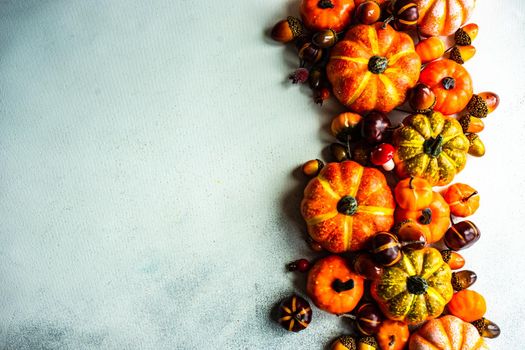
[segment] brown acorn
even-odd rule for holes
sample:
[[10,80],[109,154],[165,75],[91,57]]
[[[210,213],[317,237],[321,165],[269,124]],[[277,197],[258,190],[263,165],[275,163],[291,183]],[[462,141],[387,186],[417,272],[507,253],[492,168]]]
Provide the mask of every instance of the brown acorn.
[[297,18],[290,15],[287,19],[279,21],[273,28],[271,32],[271,37],[275,40],[282,43],[287,43],[292,41],[298,37],[303,34],[304,30],[303,23]]
[[379,346],[376,340],[373,336],[368,336],[364,337],[361,337],[358,342],[357,349],[358,350],[375,350],[379,349]]
[[330,128],[332,135],[336,137],[340,142],[346,142],[355,138],[359,133],[360,129],[360,125],[362,118],[360,114],[349,112],[341,113],[332,119]]
[[474,46],[470,45],[466,46],[454,46],[450,52],[449,57],[452,60],[460,64],[463,64],[467,61],[473,57],[476,52],[476,50]]
[[302,169],[303,174],[309,177],[314,177],[318,175],[321,170],[324,166],[324,162],[318,159],[313,159],[315,160],[310,160],[303,164]]
[[475,272],[468,270],[463,270],[461,271],[452,273],[452,277],[451,281],[453,289],[456,291],[460,291],[464,289],[466,289],[473,285],[476,281],[477,279],[477,275]]
[[351,336],[347,335],[342,335],[337,338],[332,344],[330,348],[332,350],[357,350],[356,340]]
[[495,110],[499,104],[499,97],[497,94],[490,92],[484,92],[473,95],[467,106],[468,113],[476,117],[481,118],[485,118],[487,115]]
[[444,250],[440,252],[442,253],[441,254],[444,262],[447,263],[452,270],[456,270],[462,268],[465,264],[465,259],[458,253],[452,250]]
[[475,39],[478,33],[479,28],[477,24],[472,23],[458,29],[455,34],[455,41],[456,45],[464,46],[471,45],[473,40]]
[[322,31],[321,31],[314,34],[312,38],[312,43],[318,47],[321,48],[329,48],[335,45],[338,39],[337,33],[333,30],[331,29],[327,29]]
[[483,318],[479,319],[475,321],[471,322],[476,328],[481,336],[490,339],[495,338],[499,336],[501,332],[499,326],[493,322],[483,317]]
[[484,130],[484,124],[482,120],[482,119],[467,114],[465,115],[459,119],[459,121],[462,127],[465,134],[468,133],[476,133],[480,132]]
[[469,140],[470,145],[468,151],[470,155],[478,157],[482,157],[485,153],[485,148],[484,144],[480,138],[477,134],[470,134],[466,135],[468,140]]
[[374,1],[365,1],[359,5],[356,9],[356,18],[358,22],[369,25],[374,23],[378,21],[381,15],[381,9],[379,5]]
[[318,47],[311,43],[305,43],[299,50],[298,55],[301,61],[304,61],[313,64],[321,60],[323,53],[322,49],[318,48]]
[[331,153],[337,162],[341,162],[350,159],[347,148],[343,145],[339,143],[333,143],[330,145],[330,149]]
[[436,97],[433,91],[427,85],[422,83],[418,83],[410,92],[409,101],[410,106],[418,113],[428,113],[432,110],[436,103]]

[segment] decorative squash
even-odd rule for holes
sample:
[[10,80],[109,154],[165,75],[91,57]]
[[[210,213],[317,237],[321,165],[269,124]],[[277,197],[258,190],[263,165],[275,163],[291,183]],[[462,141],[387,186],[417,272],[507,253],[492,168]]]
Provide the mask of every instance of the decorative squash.
[[427,322],[424,326],[411,336],[409,344],[409,350],[487,350],[489,349],[484,340],[479,334],[476,328],[472,325],[463,321],[460,319],[451,315],[447,315]]
[[412,177],[399,181],[394,190],[395,198],[397,203],[402,209],[415,210],[426,207],[431,203],[433,196],[432,186],[423,178]]
[[391,267],[385,267],[381,276],[371,284],[371,295],[377,302],[386,317],[414,325],[439,316],[443,311],[445,306],[452,297],[453,291],[451,283],[451,269],[443,260],[439,251],[429,246],[420,250],[410,250],[405,252],[402,259],[395,265]]
[[469,146],[469,142],[457,120],[444,116],[438,112],[434,112],[429,115],[416,114],[406,117],[403,121],[403,126],[394,133],[394,145],[396,149],[394,159],[397,174],[402,178],[417,176],[427,179],[432,186],[442,186],[451,182],[456,174],[465,167]]
[[426,206],[420,207],[416,210],[412,210],[397,208],[395,214],[396,222],[402,222],[408,219],[418,223],[425,235],[427,243],[434,243],[440,240],[446,233],[451,223],[450,218],[450,211],[448,205],[440,194],[434,191],[431,203]]
[[479,207],[480,198],[478,192],[468,184],[457,183],[452,185],[448,188],[444,194],[444,198],[449,205],[451,213],[455,216],[460,217],[466,217],[471,215],[475,213]]
[[381,350],[403,350],[408,341],[410,336],[409,329],[407,324],[403,322],[390,320],[386,320],[382,322],[376,337],[380,346]]
[[311,180],[305,189],[304,196],[301,206],[302,215],[308,226],[308,231],[311,237],[329,251],[337,253],[349,250],[353,251],[363,249],[369,237],[380,231],[388,231],[394,224],[393,216],[395,205],[391,191],[386,182],[384,175],[377,169],[364,167],[353,161],[345,161],[340,163],[328,163],[321,171],[319,175]]
[[356,112],[366,112],[374,110],[386,113],[403,103],[408,89],[412,88],[416,84],[420,74],[421,62],[419,57],[415,51],[413,41],[407,34],[398,32],[388,25],[383,28],[383,23],[376,23],[372,25],[357,25],[349,29],[344,39],[337,43],[332,50],[327,67],[327,76],[333,87],[334,94],[340,102]]
[[484,297],[480,294],[472,290],[464,289],[454,294],[451,300],[447,306],[450,313],[466,322],[472,322],[479,319],[483,317],[486,311],[486,303]]
[[364,279],[351,270],[344,259],[336,255],[332,255],[320,260],[310,269],[307,280],[307,293],[317,307],[325,311],[335,314],[342,314],[347,313],[353,310],[361,299],[364,289]]
[[441,59],[443,60],[434,61],[428,64],[421,73],[420,82],[429,86],[436,96],[436,103],[433,110],[449,115],[457,113],[464,110],[473,95],[472,81],[470,75],[463,66],[449,59]]
[[467,22],[473,11],[475,6],[475,0],[413,0],[418,5],[419,15],[418,24],[421,32],[426,36],[447,36],[453,34],[460,27]]
[[319,31],[327,29],[331,29],[337,32],[343,31],[348,24],[350,23],[355,6],[354,0],[302,0],[300,7],[300,14],[305,27],[313,31]]
[[419,42],[415,47],[416,52],[417,52],[421,59],[422,63],[427,63],[442,57],[445,52],[445,45],[443,41],[438,37],[430,37]]

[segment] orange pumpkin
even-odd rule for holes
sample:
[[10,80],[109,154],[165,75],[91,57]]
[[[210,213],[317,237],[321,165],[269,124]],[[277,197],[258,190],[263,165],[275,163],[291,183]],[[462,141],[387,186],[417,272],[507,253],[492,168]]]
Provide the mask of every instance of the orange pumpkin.
[[433,198],[433,194],[432,187],[427,180],[417,177],[411,177],[399,181],[394,190],[395,199],[400,208],[411,210],[416,210],[420,208],[424,208],[430,204]]
[[388,25],[383,28],[383,23],[376,23],[372,25],[357,25],[348,30],[344,39],[337,43],[331,52],[329,61],[326,68],[327,76],[333,87],[334,94],[340,102],[356,112],[366,112],[374,110],[386,113],[403,103],[408,89],[412,88],[417,82],[420,72],[421,62],[419,57],[415,51],[413,41],[407,34],[398,32]]
[[464,289],[454,294],[451,300],[447,306],[450,313],[466,322],[472,322],[479,319],[483,317],[486,311],[486,303],[484,297],[480,294],[472,290]]
[[337,32],[342,31],[350,23],[355,6],[354,0],[302,0],[300,7],[300,14],[305,27],[313,31],[319,31],[327,29],[331,29]]
[[455,216],[460,217],[466,217],[471,215],[475,213],[479,207],[480,198],[478,192],[468,184],[457,183],[452,185],[448,188],[444,194],[444,199],[449,205],[451,213]]
[[376,336],[378,342],[380,346],[381,350],[403,350],[409,339],[410,334],[409,329],[407,324],[403,322],[390,320],[386,320],[382,322],[382,323]]
[[322,259],[315,263],[309,272],[307,280],[307,293],[317,307],[325,311],[335,314],[343,314],[352,311],[356,306],[362,297],[364,290],[364,279],[352,271],[342,257],[336,255],[332,255]]
[[440,194],[436,192],[433,192],[433,198],[429,205],[425,207],[420,207],[416,210],[411,210],[399,208],[395,211],[396,222],[402,222],[406,220],[411,220],[418,223],[422,229],[429,244],[439,241],[444,235],[450,225],[450,211],[448,205]]
[[442,57],[445,52],[445,45],[443,41],[438,37],[430,37],[419,42],[415,47],[416,52],[420,56],[422,63],[427,63]]
[[339,163],[328,163],[321,171],[317,177],[312,179],[305,189],[301,209],[302,215],[308,226],[308,231],[311,237],[329,251],[336,253],[364,249],[368,238],[380,231],[388,231],[394,224],[393,216],[395,205],[391,191],[386,182],[385,176],[377,169],[364,167],[353,161],[346,161]]
[[457,113],[465,109],[473,94],[472,81],[470,75],[463,66],[449,59],[443,59],[429,63],[421,73],[420,82],[429,86],[436,96],[436,103],[433,110],[449,115]]
[[475,6],[475,0],[414,0],[418,7],[419,14],[418,25],[421,32],[426,36],[447,36],[452,34],[464,24],[470,18]]
[[416,332],[411,337],[409,343],[409,350],[487,350],[489,349],[484,340],[479,334],[476,328],[472,325],[463,321],[460,319],[451,315],[447,315],[427,322]]

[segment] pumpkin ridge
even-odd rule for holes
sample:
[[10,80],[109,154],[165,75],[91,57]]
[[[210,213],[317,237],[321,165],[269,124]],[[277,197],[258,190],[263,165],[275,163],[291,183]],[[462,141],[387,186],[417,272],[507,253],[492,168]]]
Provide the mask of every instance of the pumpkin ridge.
[[438,299],[443,305],[447,304],[447,300],[440,295],[435,289],[434,287],[429,285],[429,286],[426,292],[427,295],[432,296]]
[[338,55],[339,56],[332,56],[331,59],[338,59],[347,61],[359,64],[362,64],[367,65],[368,63],[368,59],[361,57],[354,57]]
[[[440,1],[435,1],[431,3],[426,12],[425,12],[423,16],[420,11],[419,14],[419,18],[418,22],[421,23],[426,22],[428,18],[426,17],[433,14],[432,13],[435,6],[436,7],[439,2]],[[419,12],[419,9],[418,10]]]
[[[437,327],[441,328],[442,331],[445,335],[448,342],[448,348],[452,349],[452,344],[453,344],[452,340],[449,335],[447,331],[445,326],[441,320],[437,320],[439,321],[434,323],[438,326]],[[461,333],[463,333],[462,331]]]
[[353,95],[349,97],[346,103],[346,105],[350,105],[354,103],[361,95],[365,89],[369,80],[372,75],[371,71],[366,71],[364,76],[361,82],[358,87],[355,91]]
[[329,220],[333,218],[339,214],[340,213],[336,211],[338,210],[327,213],[318,215],[306,220],[307,225],[311,226],[316,225],[327,220]]
[[358,206],[357,213],[366,214],[376,215],[385,216],[393,215],[394,213],[394,209],[385,207],[369,206]]
[[412,53],[416,51],[413,50],[406,50],[397,53],[389,57],[388,58],[388,54],[386,57],[387,57],[389,61],[388,66],[394,66],[400,58],[404,56]]
[[[356,197],[359,190],[361,186],[361,180],[365,169],[361,166],[359,166],[357,172],[358,170],[358,173],[357,180],[355,184],[351,184],[350,189],[349,187],[349,192],[352,197]],[[359,208],[359,204],[358,202],[358,206]]]
[[331,186],[327,179],[319,175],[317,178],[320,183],[325,191],[329,194],[335,199],[339,200],[341,197]]
[[404,254],[402,258],[402,262],[403,260],[405,264],[404,265],[406,269],[406,272],[409,277],[417,274],[417,270],[412,261],[407,255],[408,254]]
[[427,4],[431,4],[427,6],[421,6],[421,4],[418,4],[418,12],[419,14],[418,23],[421,23],[423,18],[424,18],[427,13],[427,12],[429,8],[433,4],[432,1],[428,1]]
[[343,237],[344,247],[344,251],[348,250],[348,248],[351,244],[351,241],[353,232],[353,218],[354,217],[346,215],[345,218],[344,226],[343,231],[344,235]]
[[380,54],[379,53],[379,49],[377,33],[377,29],[373,26],[369,26],[368,29],[368,37],[370,44],[370,48],[372,52],[372,56]]
[[384,88],[388,93],[386,94],[389,96],[399,96],[398,93],[398,92],[394,87],[394,85],[392,81],[387,75],[383,74],[379,74],[378,77],[382,84],[383,84]]

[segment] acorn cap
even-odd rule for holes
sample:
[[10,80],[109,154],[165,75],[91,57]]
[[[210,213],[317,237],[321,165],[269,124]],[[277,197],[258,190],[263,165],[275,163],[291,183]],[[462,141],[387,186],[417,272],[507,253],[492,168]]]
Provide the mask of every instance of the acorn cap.
[[449,262],[451,258],[452,252],[451,250],[444,250],[440,252],[442,253],[441,254],[444,262],[447,263]]
[[468,134],[467,136],[466,134],[468,141],[469,139],[470,146],[468,150],[468,153],[473,156],[480,157],[484,155],[485,153],[485,147],[483,143],[477,134]]
[[290,28],[293,34],[294,39],[298,37],[303,34],[304,30],[304,28],[302,22],[297,18],[292,16],[288,16],[287,19]]
[[452,60],[460,64],[464,64],[465,61],[463,59],[461,55],[461,53],[458,47],[456,46],[454,46],[451,51],[449,57]]
[[469,102],[467,106],[467,111],[473,116],[480,118],[485,118],[488,114],[488,107],[484,99],[478,95],[474,94]]
[[368,336],[359,339],[358,350],[362,347],[363,343],[364,344],[368,346],[363,348],[365,349],[379,349],[379,346],[376,340],[373,336]]
[[343,345],[350,350],[357,350],[356,342],[355,339],[351,336],[347,335],[343,335],[338,338],[338,341]]
[[463,28],[459,28],[456,32],[455,35],[454,40],[455,38],[455,43],[462,46],[471,45],[472,41],[471,37],[468,34]]

